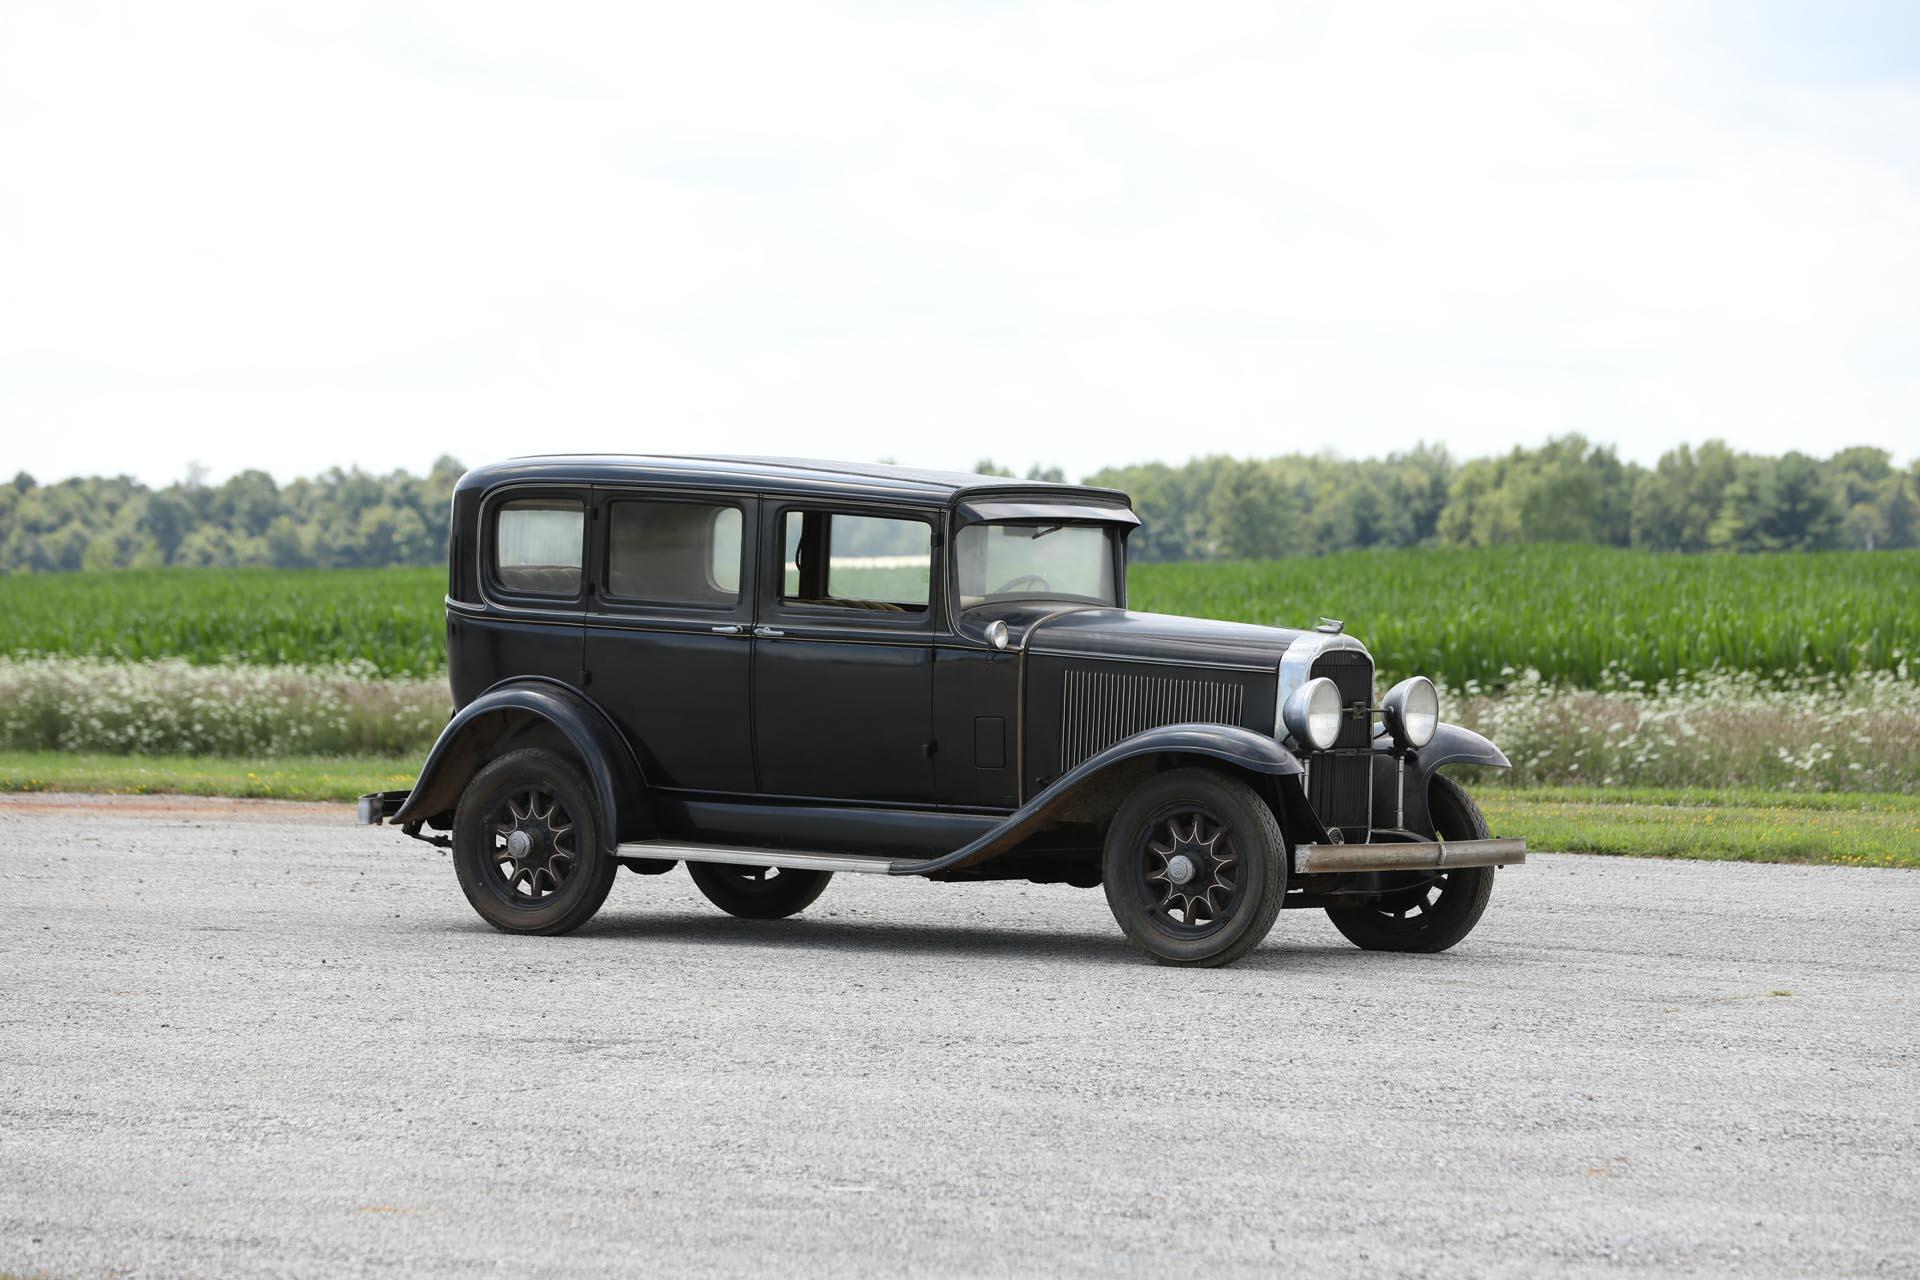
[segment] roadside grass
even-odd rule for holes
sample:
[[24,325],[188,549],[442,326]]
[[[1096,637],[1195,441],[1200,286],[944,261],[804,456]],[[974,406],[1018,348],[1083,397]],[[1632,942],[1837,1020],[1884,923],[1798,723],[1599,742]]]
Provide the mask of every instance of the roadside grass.
[[315,801],[353,801],[364,792],[408,788],[416,775],[415,759],[372,756],[294,756],[265,759],[243,759],[178,755],[144,756],[50,752],[0,751],[0,792],[62,791],[107,794],[166,794]]
[[[1743,789],[1551,787],[1519,788],[1481,786],[1473,790],[1496,834],[1524,837],[1533,850],[1709,860],[1765,861],[1920,868],[1920,797],[1890,794],[1785,792]],[[264,760],[187,756],[139,756],[0,751],[0,792],[65,791],[117,794],[171,794],[350,802],[363,792],[407,788],[415,777],[412,759],[376,756],[286,757]]]
[[1544,787],[1533,789],[1480,788],[1475,794],[1496,834],[1524,837],[1531,849],[1631,856],[1920,868],[1920,797],[1869,793],[1815,793],[1685,789],[1621,789]]

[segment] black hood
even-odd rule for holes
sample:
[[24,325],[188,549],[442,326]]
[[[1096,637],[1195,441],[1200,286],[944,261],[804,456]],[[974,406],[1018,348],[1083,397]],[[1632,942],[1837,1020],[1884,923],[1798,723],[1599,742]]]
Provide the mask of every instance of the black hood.
[[1315,633],[1291,629],[1089,606],[1055,613],[1034,622],[1025,638],[1027,651],[1036,654],[1080,655],[1122,660],[1189,661],[1273,669],[1287,648],[1301,637]]

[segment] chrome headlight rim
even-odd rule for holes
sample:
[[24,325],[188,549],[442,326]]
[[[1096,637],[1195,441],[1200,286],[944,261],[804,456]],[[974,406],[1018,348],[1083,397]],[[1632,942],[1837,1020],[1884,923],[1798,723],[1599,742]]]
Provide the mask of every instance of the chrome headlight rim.
[[1439,701],[1436,687],[1426,676],[1412,676],[1398,683],[1389,690],[1382,703],[1382,719],[1389,733],[1397,744],[1405,748],[1418,749],[1431,742],[1437,731],[1439,720]]
[[1343,708],[1338,688],[1330,678],[1317,677],[1303,683],[1288,696],[1282,708],[1282,722],[1297,743],[1316,751],[1330,749],[1338,739]]

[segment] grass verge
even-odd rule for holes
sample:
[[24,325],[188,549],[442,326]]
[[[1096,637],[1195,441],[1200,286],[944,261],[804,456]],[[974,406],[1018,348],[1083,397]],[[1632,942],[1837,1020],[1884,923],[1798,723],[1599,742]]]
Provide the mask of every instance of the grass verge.
[[410,787],[415,777],[416,760],[373,756],[296,756],[261,760],[187,756],[146,756],[0,751],[0,792],[66,791],[111,794],[171,794],[320,801],[351,801],[364,792]]
[[[1920,868],[1920,797],[1867,793],[1803,793],[1732,789],[1481,787],[1474,790],[1496,834],[1521,836],[1536,850],[1717,860],[1774,861]],[[44,752],[0,752],[0,791],[73,791],[124,794],[183,794],[348,802],[366,791],[406,788],[414,777],[414,761],[387,757],[289,757],[265,761],[179,756],[142,757]]]
[[1920,798],[1903,795],[1635,788],[1623,789],[1545,787],[1534,789],[1483,788],[1475,792],[1495,833],[1524,837],[1533,849],[1623,855],[1719,860],[1769,861],[1920,868]]

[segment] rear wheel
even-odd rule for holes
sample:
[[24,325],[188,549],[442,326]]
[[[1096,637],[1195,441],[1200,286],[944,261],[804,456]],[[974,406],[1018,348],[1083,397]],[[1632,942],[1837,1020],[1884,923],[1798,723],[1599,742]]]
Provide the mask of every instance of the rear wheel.
[[485,921],[507,933],[563,934],[581,926],[597,912],[608,893],[618,866],[602,847],[600,826],[586,781],[574,765],[550,751],[530,749],[510,753],[485,765],[466,787],[456,808],[452,852],[456,873],[469,902]]
[[[1362,949],[1423,953],[1443,952],[1465,938],[1478,923],[1489,901],[1495,868],[1473,867],[1409,876],[1407,886],[1381,895],[1360,906],[1326,908],[1330,920],[1342,934]],[[1443,776],[1434,778],[1428,798],[1437,833],[1445,840],[1489,839],[1490,832],[1477,805],[1455,781]]]
[[714,905],[735,916],[754,919],[777,919],[792,916],[813,903],[821,894],[833,876],[831,872],[785,868],[753,867],[690,862],[687,869],[700,890]]
[[1187,966],[1227,965],[1255,948],[1270,931],[1285,896],[1287,847],[1271,809],[1249,786],[1233,777],[1205,769],[1181,769],[1158,775],[1134,791],[1113,818],[1104,850],[1103,882],[1112,913],[1133,945],[1158,963]]

